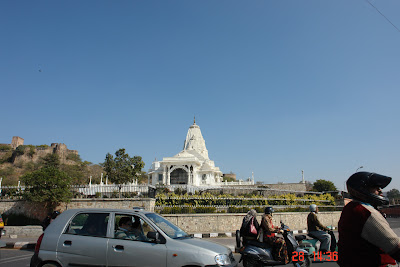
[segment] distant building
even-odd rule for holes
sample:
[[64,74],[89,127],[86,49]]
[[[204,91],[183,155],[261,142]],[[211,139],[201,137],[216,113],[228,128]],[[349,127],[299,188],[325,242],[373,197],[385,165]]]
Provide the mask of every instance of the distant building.
[[11,145],[12,149],[15,149],[19,146],[24,144],[24,139],[20,137],[17,136],[13,136]]
[[194,123],[189,128],[183,148],[179,153],[172,157],[166,157],[161,161],[154,161],[148,172],[150,180],[152,185],[162,184],[167,185],[174,185],[181,184],[197,186],[208,185],[214,185],[221,184],[222,180],[222,173],[219,168],[215,166],[214,161],[210,160],[208,155],[208,151],[206,147],[205,141],[201,133],[200,127],[196,124],[194,119]]
[[7,146],[13,150],[14,150],[19,146],[24,144],[24,139],[20,137],[16,136],[13,136],[12,139],[11,144],[0,144],[0,145],[5,146]]

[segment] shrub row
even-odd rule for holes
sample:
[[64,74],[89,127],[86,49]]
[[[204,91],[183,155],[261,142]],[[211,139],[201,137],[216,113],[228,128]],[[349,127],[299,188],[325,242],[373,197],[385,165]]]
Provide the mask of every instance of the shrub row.
[[264,197],[255,195],[249,198],[233,196],[224,194],[216,196],[210,194],[194,195],[178,195],[171,193],[173,194],[158,194],[156,197],[156,206],[180,206],[184,205],[193,206],[246,206],[289,205],[308,205],[314,203],[324,203],[321,205],[335,205],[335,199],[330,194],[314,195],[306,195],[298,197],[294,194],[287,194],[265,198]]

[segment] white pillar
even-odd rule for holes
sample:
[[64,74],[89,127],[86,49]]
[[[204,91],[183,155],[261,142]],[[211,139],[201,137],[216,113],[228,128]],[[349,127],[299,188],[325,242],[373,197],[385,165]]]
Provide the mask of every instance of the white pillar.
[[164,166],[163,177],[163,181],[162,182],[165,186],[167,177],[165,176],[167,176],[166,171],[167,173],[167,168],[168,167]]

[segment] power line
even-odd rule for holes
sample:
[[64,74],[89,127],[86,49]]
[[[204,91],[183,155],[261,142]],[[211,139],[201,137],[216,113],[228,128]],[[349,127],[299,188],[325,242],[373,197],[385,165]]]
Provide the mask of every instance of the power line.
[[364,0],[368,3],[382,16],[395,28],[399,33],[400,31],[400,29],[395,25],[381,12],[368,0]]

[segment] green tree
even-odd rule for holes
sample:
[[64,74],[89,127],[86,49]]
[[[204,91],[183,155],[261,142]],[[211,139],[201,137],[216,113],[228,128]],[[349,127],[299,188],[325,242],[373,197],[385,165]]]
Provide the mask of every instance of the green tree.
[[400,191],[397,189],[392,189],[387,193],[387,197],[390,199],[400,199]]
[[78,185],[81,184],[86,184],[85,175],[85,170],[87,167],[87,166],[83,164],[75,165],[65,165],[65,164],[61,166],[60,169],[61,170],[67,174],[72,180],[71,179],[72,184]]
[[24,192],[23,196],[25,200],[44,204],[46,208],[50,211],[55,209],[60,203],[65,202],[69,202],[72,196],[72,194],[69,187],[71,183],[71,177],[64,172],[54,167],[46,167],[25,175],[21,177],[21,181],[28,187]]
[[60,164],[61,165],[59,156],[56,154],[50,153],[41,158],[43,166],[44,168],[49,167],[60,168]]
[[332,191],[337,191],[337,189],[333,182],[321,179],[318,179],[313,185],[313,191],[323,192]]
[[142,172],[142,168],[144,167],[144,162],[142,161],[142,157],[138,156],[130,157],[125,151],[125,149],[121,148],[115,152],[115,158],[109,153],[107,153],[105,161],[102,165],[106,174],[111,182],[117,184],[121,184],[131,182],[136,179],[140,176]]

